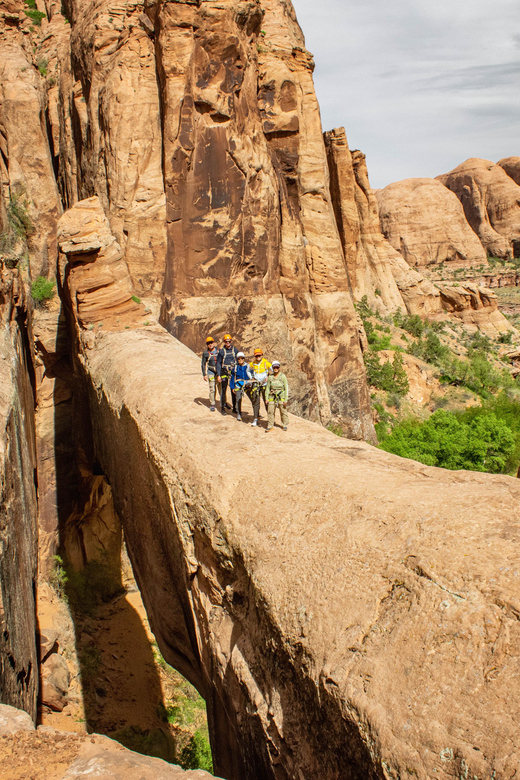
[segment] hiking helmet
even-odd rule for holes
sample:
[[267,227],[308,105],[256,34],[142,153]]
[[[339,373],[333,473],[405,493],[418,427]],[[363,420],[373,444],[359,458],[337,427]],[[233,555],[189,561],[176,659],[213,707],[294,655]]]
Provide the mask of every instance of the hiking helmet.
[[212,343],[214,343],[214,341],[213,337],[207,337],[206,342],[207,344]]
[[236,356],[238,358],[236,359],[243,357],[241,358],[245,358],[245,354],[242,352],[238,352]]
[[278,366],[279,368],[280,366],[280,362],[275,360],[275,361],[272,362],[272,367]]
[[224,341],[228,340],[232,340],[232,336],[228,334],[227,333],[224,337]]
[[258,348],[254,350],[254,355],[263,355],[263,350]]

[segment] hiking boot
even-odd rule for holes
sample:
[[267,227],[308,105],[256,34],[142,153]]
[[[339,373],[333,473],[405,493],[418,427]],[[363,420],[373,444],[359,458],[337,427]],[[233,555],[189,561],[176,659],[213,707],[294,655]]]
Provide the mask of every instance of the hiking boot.
[[258,424],[258,423],[257,419],[254,419],[254,420],[251,424],[252,427],[256,427]]
[[266,432],[269,432],[273,430],[273,427],[268,427],[266,430]]
[[231,405],[228,403],[226,403],[225,406],[228,410],[231,409]]
[[283,431],[287,431],[288,430],[287,426],[284,426],[283,429]]
[[210,411],[213,412],[215,411],[215,406],[210,406]]
[[236,419],[238,420],[236,421],[242,421],[242,418],[239,414]]
[[226,411],[223,407],[223,409],[221,409],[221,415],[225,416],[226,415]]

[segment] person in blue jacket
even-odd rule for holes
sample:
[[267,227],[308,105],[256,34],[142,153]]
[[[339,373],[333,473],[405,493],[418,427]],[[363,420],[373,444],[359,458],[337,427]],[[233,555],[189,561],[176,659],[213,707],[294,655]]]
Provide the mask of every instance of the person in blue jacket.
[[235,399],[237,412],[237,420],[242,421],[241,412],[242,399],[245,389],[252,379],[252,375],[245,360],[245,356],[243,352],[237,352],[237,362],[233,369],[230,380],[230,388]]

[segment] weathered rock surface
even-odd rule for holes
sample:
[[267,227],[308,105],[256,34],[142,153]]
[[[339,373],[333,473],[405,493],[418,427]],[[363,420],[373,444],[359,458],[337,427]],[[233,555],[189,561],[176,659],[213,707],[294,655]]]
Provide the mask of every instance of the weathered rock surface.
[[504,158],[498,161],[497,165],[503,168],[506,173],[514,180],[516,184],[520,185],[520,156],[512,156],[507,158]]
[[32,780],[78,780],[95,777],[110,780],[208,780],[213,776],[202,770],[184,771],[179,767],[158,759],[140,755],[128,750],[118,743],[101,735],[74,734],[40,726],[36,731],[28,713],[0,704],[0,764],[4,771],[3,776],[13,780],[27,780],[29,773]]
[[[436,470],[336,437],[312,423],[291,417],[289,431],[270,434],[207,413],[197,357],[158,327],[119,333],[79,334],[78,380],[88,388],[95,456],[110,480],[132,563],[163,656],[198,686],[207,700],[216,771],[226,777],[271,777],[370,778],[413,774],[419,778],[459,776],[512,776],[518,765],[520,699],[514,683],[520,670],[516,569],[520,484],[512,478]],[[263,485],[258,501],[243,501],[254,483]],[[215,452],[227,454],[215,471]]]
[[377,193],[381,228],[384,235],[395,249],[400,252],[408,264],[414,267],[434,266],[446,262],[452,267],[460,267],[476,265],[487,265],[487,255],[474,231],[470,228],[459,200],[449,189],[435,179],[415,178],[392,183]]
[[[400,308],[404,309],[405,305],[394,278],[388,255],[388,248],[383,239],[379,225],[377,203],[370,187],[364,154],[358,151],[350,152],[344,128],[337,128],[324,134],[330,173],[331,195],[348,271],[349,279],[355,300],[359,301],[365,294],[370,304],[380,308],[382,302],[387,311],[395,311]],[[379,290],[379,296],[374,291]]]
[[42,704],[47,706],[56,711],[62,711],[67,702],[67,695],[70,683],[70,675],[66,661],[64,657],[53,652],[43,663],[41,667],[41,677],[42,683],[41,698]]
[[36,458],[35,454],[34,403],[29,342],[23,294],[23,284],[17,272],[2,268],[0,272],[0,494],[0,695],[3,703],[24,709],[34,718],[36,713],[36,700],[38,688],[38,676],[34,594],[37,566],[37,515],[35,474]]
[[18,23],[8,15],[18,13],[29,23],[23,12],[24,7],[22,2],[11,2],[0,15],[0,176],[2,193],[6,202],[15,201],[25,209],[33,224],[29,237],[31,273],[33,277],[54,275],[56,252],[56,225],[61,208],[48,142],[45,131],[45,96],[38,70],[33,62],[29,45],[25,43],[18,29]]
[[486,160],[470,158],[447,174],[436,177],[443,184],[456,194],[462,204],[468,223],[478,236],[488,255],[511,259],[514,251],[520,250],[520,194],[520,187],[507,174],[501,166]]
[[494,339],[500,334],[513,330],[512,326],[498,309],[497,297],[491,290],[474,284],[466,283],[464,285],[455,287],[444,284],[438,284],[444,310],[462,321],[465,325],[473,326]]

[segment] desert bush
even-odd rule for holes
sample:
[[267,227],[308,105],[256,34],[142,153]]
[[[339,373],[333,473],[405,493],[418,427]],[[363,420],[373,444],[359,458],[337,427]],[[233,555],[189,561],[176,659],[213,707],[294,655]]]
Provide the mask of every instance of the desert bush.
[[53,298],[55,291],[55,281],[51,279],[48,279],[40,275],[31,285],[31,295],[36,304],[41,306],[43,305]]

